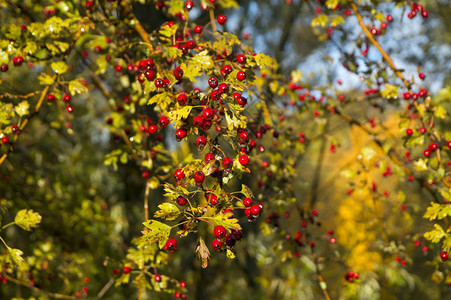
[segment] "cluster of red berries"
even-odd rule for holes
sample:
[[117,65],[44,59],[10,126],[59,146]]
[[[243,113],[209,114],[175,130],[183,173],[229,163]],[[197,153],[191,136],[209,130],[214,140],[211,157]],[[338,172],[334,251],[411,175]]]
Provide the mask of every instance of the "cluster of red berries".
[[263,206],[261,203],[257,204],[253,204],[253,202],[251,198],[244,198],[242,202],[245,207],[245,211],[244,209],[245,214],[247,217],[249,222],[255,221],[261,214],[262,212]]
[[212,242],[213,251],[218,252],[222,250],[224,244],[228,250],[235,246],[236,242],[241,240],[242,236],[242,232],[239,230],[232,229],[230,234],[227,234],[227,230],[223,226],[219,225],[214,228],[214,234],[216,238]]
[[409,19],[413,19],[417,14],[417,12],[421,14],[424,19],[428,18],[428,13],[421,4],[414,3],[413,2],[411,7],[412,9],[407,15]]
[[359,274],[356,272],[350,271],[346,273],[344,277],[345,277],[345,278],[348,282],[352,283],[359,278]]

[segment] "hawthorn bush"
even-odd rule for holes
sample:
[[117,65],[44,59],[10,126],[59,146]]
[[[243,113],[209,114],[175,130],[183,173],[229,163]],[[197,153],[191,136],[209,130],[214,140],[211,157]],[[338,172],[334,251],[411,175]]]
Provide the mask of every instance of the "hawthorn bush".
[[[392,34],[407,28],[432,28],[422,36],[434,40],[434,32],[447,24],[446,3],[401,1],[293,1],[175,0],[103,1],[47,0],[38,1],[0,0],[0,135],[1,239],[3,246],[0,295],[6,299],[149,298],[248,299],[443,299],[450,296],[451,277],[448,253],[451,249],[451,194],[450,181],[451,153],[449,65],[439,58],[449,56],[445,49],[450,36],[444,35],[444,47],[423,47],[419,59],[410,57],[409,49],[390,49]],[[301,64],[302,54],[323,53],[311,63]],[[441,72],[428,73],[426,53],[433,53],[429,63]],[[254,50],[259,43],[268,46],[267,53]]]

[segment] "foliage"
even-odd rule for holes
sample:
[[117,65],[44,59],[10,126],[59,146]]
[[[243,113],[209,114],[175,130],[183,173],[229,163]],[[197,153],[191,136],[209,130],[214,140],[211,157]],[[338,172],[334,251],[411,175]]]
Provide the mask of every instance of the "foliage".
[[[401,70],[384,45],[384,37],[401,24],[391,22],[408,8],[407,22],[427,22],[432,4],[420,5],[398,0],[395,6],[379,1],[287,1],[261,14],[282,12],[281,41],[272,56],[256,51],[249,36],[231,30],[235,8],[251,9],[252,5],[270,6],[273,1],[114,1],[0,1],[0,139],[0,187],[2,191],[0,236],[6,251],[0,259],[3,297],[43,297],[69,299],[82,297],[113,298],[218,297],[219,286],[223,298],[241,297],[254,298],[315,298],[372,299],[410,295],[441,299],[450,295],[446,285],[451,284],[447,252],[451,251],[450,202],[451,133],[449,123],[451,88],[442,86],[433,94],[419,65],[415,70]],[[346,75],[357,76],[365,87],[353,90],[328,69],[326,81],[307,69],[285,68],[286,42],[298,13],[307,2],[316,12],[298,16],[323,43],[335,43]],[[322,57],[326,64],[337,65],[332,55]],[[217,229],[225,231],[224,236],[217,236]]]

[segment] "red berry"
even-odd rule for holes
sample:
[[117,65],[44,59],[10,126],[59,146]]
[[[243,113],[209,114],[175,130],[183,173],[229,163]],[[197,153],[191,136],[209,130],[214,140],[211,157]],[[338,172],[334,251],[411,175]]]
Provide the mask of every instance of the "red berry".
[[209,197],[209,201],[212,206],[214,206],[218,204],[218,198],[215,194],[211,194]]
[[0,67],[0,71],[3,72],[9,71],[7,70],[9,69],[7,64],[3,63]]
[[149,125],[148,129],[148,133],[151,134],[152,134],[156,133],[158,129],[157,126],[158,125],[152,124],[150,125]]
[[182,206],[186,205],[187,201],[188,202],[186,198],[185,197],[180,195],[177,199],[177,201],[178,205]]
[[19,127],[16,125],[12,125],[11,127],[12,133],[17,134],[18,134],[19,130]]
[[227,83],[221,83],[218,88],[218,90],[222,93],[227,93],[229,91],[229,87]]
[[425,127],[421,127],[419,130],[421,134],[427,133],[425,132],[427,131]]
[[231,170],[233,166],[233,160],[229,157],[225,157],[223,160],[223,165],[226,170]]
[[201,171],[196,171],[194,175],[194,179],[198,184],[202,184],[205,178],[205,174]]
[[159,119],[159,124],[161,128],[165,128],[169,123],[169,121],[168,117],[164,116],[161,116]]
[[55,101],[55,96],[52,94],[48,94],[47,96],[47,100],[50,104],[51,103]]
[[218,86],[219,82],[219,80],[215,77],[210,77],[208,81],[209,86],[214,89]]
[[429,157],[431,153],[430,150],[426,149],[426,151],[425,149],[423,153],[425,157]]
[[214,239],[212,243],[212,246],[215,252],[220,252],[221,250],[222,245],[222,241],[218,241],[217,239]]
[[425,74],[423,73],[419,73],[419,75],[418,75],[421,80],[424,80],[425,78]]
[[174,175],[177,181],[178,180],[182,180],[180,179],[184,178],[185,175],[182,169],[177,169],[174,174]]
[[406,130],[406,134],[410,136],[411,135],[413,134],[413,130],[409,128],[407,129]]
[[9,143],[9,141],[8,137],[4,136],[4,138],[3,136],[1,140],[3,144],[5,144]]
[[91,10],[93,7],[93,2],[91,1],[87,1],[85,5],[85,7],[87,10]]
[[250,209],[250,213],[254,216],[258,216],[259,215],[261,211],[261,207],[258,205],[252,205]]
[[214,229],[214,234],[216,238],[221,240],[222,239],[226,236],[227,232],[225,228],[226,227],[220,226],[216,226]]
[[242,54],[238,54],[236,57],[237,62],[240,64],[245,64],[246,62],[246,56]]
[[185,288],[186,286],[186,282],[185,281],[181,281],[180,283],[180,287]]
[[248,165],[249,161],[249,157],[246,155],[241,155],[239,158],[239,162],[244,166]]
[[69,102],[71,100],[71,96],[69,94],[65,94],[63,97],[63,101],[65,102]]
[[438,144],[436,143],[432,143],[428,148],[431,152],[437,150],[438,148]]
[[129,274],[131,272],[131,268],[127,266],[123,267],[123,273],[125,274]]
[[155,274],[154,279],[156,282],[161,282],[161,275],[157,274]]
[[194,6],[194,2],[192,1],[186,1],[185,6],[186,7],[188,11],[192,9]]
[[237,74],[236,78],[240,81],[242,81],[246,79],[246,75],[244,71],[239,71]]
[[187,98],[186,94],[183,93],[179,95],[178,94],[177,101],[180,106],[184,106],[188,100],[188,96]]
[[247,198],[243,199],[243,205],[246,207],[250,207],[252,204],[252,199],[250,198]]
[[202,26],[198,25],[194,27],[194,32],[197,34],[201,34],[202,32]]
[[176,251],[177,245],[177,241],[173,238],[169,238],[166,243],[164,247],[165,250],[170,253],[174,253]]
[[184,138],[187,136],[187,131],[184,129],[178,129],[176,132],[176,138],[177,142],[179,142]]
[[227,19],[228,18],[224,15],[219,15],[217,18],[218,23],[222,25],[224,25],[226,23]]
[[67,112],[72,113],[74,109],[73,110],[73,106],[69,105],[66,107]]
[[14,57],[13,60],[13,65],[17,67],[21,66],[24,61],[23,57],[21,56],[16,56],[18,57]]
[[446,251],[442,251],[440,254],[440,256],[443,262],[447,261],[449,256],[447,252]]
[[215,157],[213,153],[210,152],[206,154],[204,160],[205,158],[206,163],[207,162],[211,160],[215,160]]

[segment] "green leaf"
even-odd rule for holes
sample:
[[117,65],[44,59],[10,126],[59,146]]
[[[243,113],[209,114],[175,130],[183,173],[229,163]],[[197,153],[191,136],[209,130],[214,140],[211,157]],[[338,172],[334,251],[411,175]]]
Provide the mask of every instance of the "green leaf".
[[160,222],[153,220],[149,220],[143,223],[149,230],[145,230],[141,233],[143,233],[143,240],[147,241],[151,243],[158,241],[159,241],[159,249],[163,248],[166,242],[169,238],[170,232],[171,232],[171,228],[170,226]]
[[155,212],[154,217],[158,218],[162,218],[168,220],[174,220],[178,217],[181,212],[177,206],[171,203],[164,203],[157,206],[161,210],[159,210]]
[[155,103],[163,110],[167,108],[171,101],[170,94],[166,92],[161,93],[157,94],[150,99],[147,104],[149,105],[151,104],[155,104]]
[[68,68],[65,62],[61,61],[57,62],[52,62],[50,65],[51,68],[52,66],[52,70],[56,72],[55,73],[60,75],[66,73],[66,72]]
[[19,103],[19,104],[15,106],[15,112],[20,116],[24,116],[28,114],[29,114],[29,109],[30,105],[29,105],[28,101],[25,100]]
[[326,15],[322,14],[320,14],[311,21],[311,26],[314,27],[321,27],[325,28],[327,24],[328,17]]
[[43,85],[52,85],[54,83],[54,79],[49,75],[45,73],[41,73],[38,78],[40,84]]
[[69,91],[72,96],[76,94],[80,94],[88,92],[88,88],[84,85],[81,79],[76,79],[69,82]]
[[199,66],[201,70],[208,70],[213,68],[214,66],[214,62],[210,55],[208,55],[208,50],[204,50],[193,57],[190,61],[195,64]]
[[33,228],[37,227],[39,223],[40,223],[42,218],[39,214],[40,213],[33,212],[33,210],[28,210],[24,209],[19,211],[16,215],[15,220],[15,224],[25,230],[29,231]]
[[240,230],[242,229],[237,219],[233,218],[232,219],[233,213],[228,212],[230,213],[219,214],[213,217],[212,218],[215,223],[219,226],[223,226],[227,229],[232,230],[230,229]]
[[335,9],[339,2],[339,0],[327,0],[326,3],[325,2],[327,8],[332,10]]
[[194,77],[202,75],[202,73],[201,69],[198,65],[191,63],[187,65],[184,63],[181,64],[181,68],[183,71],[183,77],[189,78],[188,79],[192,82],[197,82],[197,79]]
[[342,16],[338,15],[339,16],[334,16],[330,18],[330,26],[332,27],[336,27],[341,24],[344,23],[345,20],[344,19]]
[[242,188],[240,192],[247,198],[254,198],[253,194],[250,188],[244,184],[242,184]]
[[446,118],[446,114],[447,112],[445,108],[441,106],[438,106],[434,108],[434,116],[435,116],[441,119],[445,119]]
[[234,8],[238,8],[239,6],[239,4],[234,0],[220,0],[218,4],[223,8],[225,9]]
[[27,55],[31,55],[35,53],[38,49],[36,42],[28,41],[23,49],[23,53],[26,53]]
[[28,268],[28,266],[25,261],[23,257],[22,258],[23,253],[21,250],[8,247],[7,246],[8,254],[8,261],[12,264],[16,265],[17,266],[19,271],[26,271]]
[[380,92],[382,96],[383,97],[389,99],[397,98],[398,94],[398,87],[396,86],[391,85],[387,83],[385,85],[385,89],[381,90]]
[[440,242],[441,239],[445,237],[445,233],[443,229],[440,225],[436,224],[434,224],[434,229],[428,232],[424,233],[424,236],[425,238],[433,243],[437,243]]
[[180,120],[188,118],[189,115],[192,109],[192,106],[184,106],[177,109],[173,110],[170,111],[167,116],[171,123],[173,122],[180,121]]
[[428,207],[426,211],[426,212],[423,217],[427,219],[432,220],[436,219],[441,209],[441,205],[437,203],[431,202],[431,206]]

